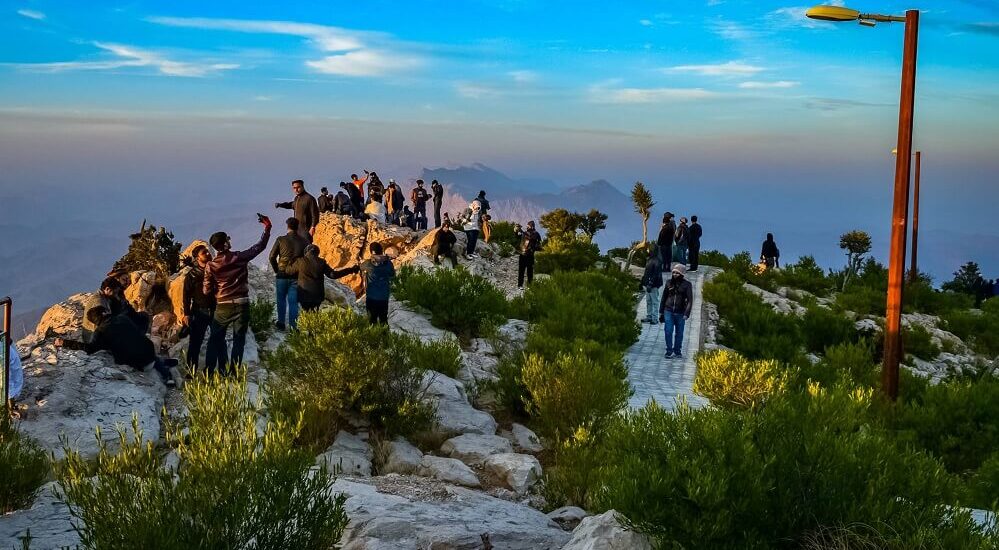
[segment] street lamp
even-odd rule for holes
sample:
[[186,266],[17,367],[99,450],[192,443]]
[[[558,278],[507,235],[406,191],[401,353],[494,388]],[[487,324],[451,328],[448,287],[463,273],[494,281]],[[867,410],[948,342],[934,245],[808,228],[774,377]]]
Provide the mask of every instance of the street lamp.
[[815,19],[836,22],[857,21],[866,26],[873,26],[878,22],[905,22],[903,57],[896,165],[890,247],[882,384],[884,393],[893,401],[898,396],[898,376],[902,353],[900,333],[901,323],[902,291],[905,266],[906,237],[912,145],[913,117],[919,10],[908,10],[904,17],[862,13],[856,10],[837,6],[818,6],[808,9],[805,16]]
[[[916,151],[913,156],[915,157],[915,169],[913,187],[913,194],[912,237],[912,244],[910,258],[909,283],[915,282],[918,277],[917,263],[918,247],[918,235],[920,204],[920,183],[921,161],[921,151]],[[893,149],[892,153],[897,156],[897,149]]]

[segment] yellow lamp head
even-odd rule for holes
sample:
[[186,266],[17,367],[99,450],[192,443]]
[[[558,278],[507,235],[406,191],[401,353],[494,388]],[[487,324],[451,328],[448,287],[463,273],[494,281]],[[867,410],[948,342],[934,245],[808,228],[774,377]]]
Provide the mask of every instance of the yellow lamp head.
[[843,7],[825,5],[821,5],[810,8],[806,12],[806,17],[814,19],[840,22],[847,21],[853,21],[859,19],[860,15],[859,11]]

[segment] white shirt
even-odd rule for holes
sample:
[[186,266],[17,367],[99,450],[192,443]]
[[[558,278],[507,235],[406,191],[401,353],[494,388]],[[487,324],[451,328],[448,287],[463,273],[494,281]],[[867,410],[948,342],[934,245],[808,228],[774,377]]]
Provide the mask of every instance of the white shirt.
[[365,213],[380,223],[385,224],[386,222],[386,207],[380,202],[373,201],[369,203],[365,209]]

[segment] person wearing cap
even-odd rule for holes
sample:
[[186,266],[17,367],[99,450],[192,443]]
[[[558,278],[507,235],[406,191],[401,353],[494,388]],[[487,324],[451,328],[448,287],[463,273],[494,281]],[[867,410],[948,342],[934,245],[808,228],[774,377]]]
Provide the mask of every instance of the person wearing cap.
[[319,257],[319,247],[311,243],[305,249],[305,254],[297,259],[286,268],[285,272],[297,277],[298,291],[297,295],[298,301],[303,311],[312,311],[317,310],[325,299],[325,277],[336,279],[359,271],[357,266],[339,270],[332,269],[323,258]]
[[[227,365],[233,367],[242,363],[246,336],[249,324],[250,306],[247,264],[267,248],[272,224],[268,217],[260,216],[260,222],[264,227],[260,240],[250,248],[244,251],[232,251],[229,236],[224,232],[218,232],[212,235],[209,241],[211,247],[217,251],[217,256],[206,265],[203,285],[205,294],[214,296],[217,304],[212,323],[206,355],[206,366],[209,374],[214,374],[220,370],[224,374],[228,372]],[[227,357],[226,335],[231,326],[233,333],[233,344],[231,356]]]
[[685,321],[690,317],[693,301],[693,293],[691,283],[685,279],[686,267],[682,264],[677,263],[672,266],[671,276],[665,287],[662,300],[659,309],[660,314],[659,321],[665,324],[666,358],[676,357],[682,359],[682,346]]
[[686,265],[687,261],[687,252],[689,240],[689,230],[686,217],[681,217],[679,224],[675,231],[674,242],[677,257],[673,259],[679,263]]
[[296,276],[286,272],[286,268],[293,262],[303,255],[305,248],[309,243],[298,234],[299,224],[297,218],[289,218],[286,223],[288,230],[287,234],[277,237],[269,255],[269,262],[275,275],[275,286],[277,317],[276,328],[283,332],[286,327],[285,323],[286,317],[292,329],[297,329],[298,305]]
[[445,220],[443,224],[437,231],[434,236],[434,240],[430,249],[430,254],[435,265],[439,265],[441,256],[450,260],[453,267],[457,267],[458,263],[454,247],[457,241],[456,235],[451,229],[450,221]]
[[213,318],[216,305],[214,295],[204,293],[204,276],[206,267],[212,258],[207,246],[201,244],[192,250],[190,256],[187,260],[190,266],[184,275],[184,280],[182,292],[182,306],[183,316],[180,320],[180,324],[187,327],[189,332],[189,338],[187,354],[187,364],[193,371],[197,368],[202,346],[207,332]]
[[673,262],[673,247],[676,231],[676,226],[673,213],[667,211],[663,217],[661,229],[656,242],[660,257],[663,266],[670,266]]
[[403,209],[404,202],[404,198],[401,190],[393,179],[389,179],[389,184],[386,190],[385,200],[385,204],[388,215],[388,219],[389,223],[398,224],[400,215]]
[[385,191],[385,186],[378,177],[376,173],[372,172],[369,177],[367,202],[382,202]]
[[435,227],[441,227],[442,223],[441,211],[444,191],[443,187],[435,178],[431,184],[431,194],[434,207]]
[[691,217],[691,224],[689,228],[688,249],[689,271],[697,271],[699,264],[700,240],[703,234],[701,225],[698,222],[698,217],[695,215]]
[[422,179],[416,180],[416,186],[411,193],[411,200],[415,217],[415,226],[417,230],[423,230],[427,229],[427,221],[426,204],[430,197],[426,190]]
[[333,196],[330,195],[327,187],[322,187],[320,196],[317,198],[317,202],[319,213],[329,212],[333,210]]
[[463,217],[464,222],[463,228],[466,234],[467,242],[465,256],[466,259],[472,259],[478,257],[475,253],[476,247],[481,225],[482,204],[478,199],[474,199],[469,205]]
[[653,249],[650,252],[640,284],[641,291],[646,295],[646,318],[642,321],[656,326],[659,315],[660,297],[661,289],[663,285],[663,270],[658,251]]
[[522,229],[518,223],[515,227],[515,234],[520,242],[517,251],[519,255],[518,268],[518,289],[523,289],[525,281],[525,275],[528,286],[533,282],[535,258],[535,252],[541,249],[541,237],[535,228],[535,221],[528,221],[526,230]]
[[311,242],[315,229],[319,221],[319,210],[316,199],[312,195],[305,191],[304,183],[301,179],[292,181],[292,189],[295,194],[294,200],[289,202],[281,202],[275,203],[275,208],[294,209],[294,217],[298,220],[299,224],[298,233],[307,242]]

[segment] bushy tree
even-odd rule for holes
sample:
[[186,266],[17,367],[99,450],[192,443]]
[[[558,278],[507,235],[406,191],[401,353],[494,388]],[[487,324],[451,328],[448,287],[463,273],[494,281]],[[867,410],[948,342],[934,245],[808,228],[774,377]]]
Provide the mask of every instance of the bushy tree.
[[541,273],[552,273],[558,271],[579,271],[591,268],[599,257],[599,250],[589,237],[578,233],[588,216],[559,208],[551,211],[540,217],[540,224],[547,231],[542,250],[538,255],[536,270]]
[[607,215],[595,209],[591,209],[588,213],[584,215],[579,229],[592,240],[597,232],[606,228]]
[[574,237],[577,232],[584,221],[584,216],[578,213],[571,212],[562,208],[558,208],[546,213],[540,217],[539,221],[541,225],[546,231],[546,235],[547,239],[557,239],[561,238]]
[[129,236],[131,242],[125,255],[113,264],[113,271],[155,271],[164,279],[179,270],[180,264],[181,243],[175,241],[173,233],[162,227],[158,228],[153,225],[147,225],[144,219],[139,232]]
[[635,209],[635,212],[639,214],[642,220],[642,239],[638,244],[634,245],[629,253],[626,265],[630,267],[636,251],[645,249],[649,246],[648,237],[648,221],[655,203],[650,192],[642,182],[638,181],[634,185],[631,194],[632,201]]
[[842,286],[844,290],[851,277],[856,275],[863,261],[864,257],[871,250],[871,238],[869,234],[863,231],[856,230],[845,233],[841,236],[839,247],[845,251],[847,256],[847,264]]
[[961,267],[958,271],[954,273],[954,279],[950,281],[943,283],[942,290],[957,292],[969,295],[974,297],[977,306],[985,299],[991,295],[991,289],[989,283],[982,275],[978,263],[969,261]]

